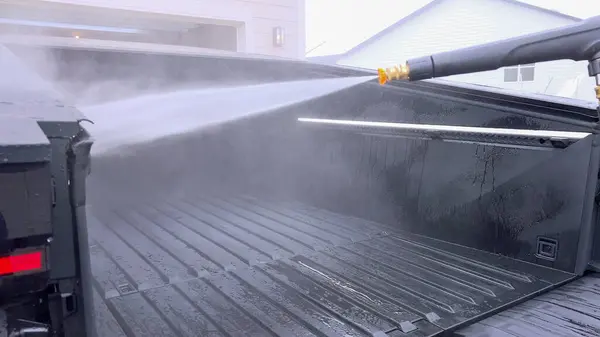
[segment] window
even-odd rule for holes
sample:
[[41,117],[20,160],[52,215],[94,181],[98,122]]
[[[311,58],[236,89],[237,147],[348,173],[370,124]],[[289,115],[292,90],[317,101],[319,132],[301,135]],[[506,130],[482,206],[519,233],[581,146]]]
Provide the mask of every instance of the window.
[[509,68],[505,68],[504,71],[504,82],[517,82],[519,77],[518,74],[519,70],[518,67],[511,67]]
[[526,65],[521,65],[510,67],[504,68],[504,82],[529,82],[534,80],[535,68],[535,64],[524,64]]

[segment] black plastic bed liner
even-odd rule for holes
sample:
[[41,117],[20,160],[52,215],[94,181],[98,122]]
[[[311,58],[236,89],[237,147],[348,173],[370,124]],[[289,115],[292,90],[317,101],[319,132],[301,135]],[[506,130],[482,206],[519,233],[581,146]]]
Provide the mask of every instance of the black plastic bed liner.
[[511,308],[457,331],[456,337],[525,337],[548,336],[583,337],[593,337],[600,336],[600,273],[592,273],[575,281]]
[[96,204],[88,213],[98,335],[107,337],[128,336],[433,336],[482,318],[507,306],[572,279],[573,275],[424,237],[400,232],[391,227],[299,204],[264,202],[249,198],[198,198],[123,207],[119,209],[100,209]]

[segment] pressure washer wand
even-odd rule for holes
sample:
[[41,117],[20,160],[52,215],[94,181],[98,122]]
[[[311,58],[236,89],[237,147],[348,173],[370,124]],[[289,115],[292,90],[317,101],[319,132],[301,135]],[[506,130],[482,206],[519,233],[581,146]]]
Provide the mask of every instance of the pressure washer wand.
[[559,28],[499,41],[411,59],[404,64],[385,69],[378,69],[380,85],[392,80],[405,80],[414,81],[446,76],[493,70],[503,67],[525,64],[566,59],[577,61],[589,61],[588,69],[589,75],[596,78],[596,96],[600,101],[600,16],[596,16],[574,24]]

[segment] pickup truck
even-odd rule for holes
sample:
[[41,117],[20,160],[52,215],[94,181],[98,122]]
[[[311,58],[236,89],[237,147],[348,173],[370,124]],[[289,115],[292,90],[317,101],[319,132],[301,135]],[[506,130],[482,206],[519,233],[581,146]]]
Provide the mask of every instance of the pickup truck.
[[[127,83],[138,95],[205,85],[245,85],[377,75],[372,71],[278,59],[129,44],[120,46],[102,41],[33,39],[4,41],[0,57],[0,83],[0,211],[3,215],[0,268],[0,336],[371,336],[375,337],[426,336],[598,336],[600,332],[600,233],[597,220],[600,153],[595,103],[444,81],[393,82],[381,87],[375,79],[331,94],[218,125],[94,155],[93,139],[102,140],[82,112],[70,103],[87,96],[89,87],[104,88],[106,101],[129,95],[105,90],[115,83]],[[431,126],[398,136],[390,126],[385,133],[369,127],[320,128],[297,121],[304,117],[331,120],[370,121]],[[8,270],[21,255],[38,253],[18,270]],[[440,125],[472,127],[464,132],[435,130]],[[193,111],[200,122],[205,111]],[[494,133],[498,129],[513,130],[508,134]]]

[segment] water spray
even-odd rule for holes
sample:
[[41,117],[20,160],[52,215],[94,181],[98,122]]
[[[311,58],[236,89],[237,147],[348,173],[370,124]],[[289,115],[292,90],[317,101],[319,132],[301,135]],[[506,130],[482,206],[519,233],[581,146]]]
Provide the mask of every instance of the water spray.
[[266,113],[321,97],[375,79],[375,76],[361,76],[357,77],[332,78],[271,83],[220,88],[191,89],[159,94],[150,94],[92,106],[81,107],[81,109],[94,124],[86,127],[96,139],[93,152],[96,156],[115,151],[119,153],[122,148],[146,144],[165,138],[178,136],[205,128],[213,127],[241,119]]

